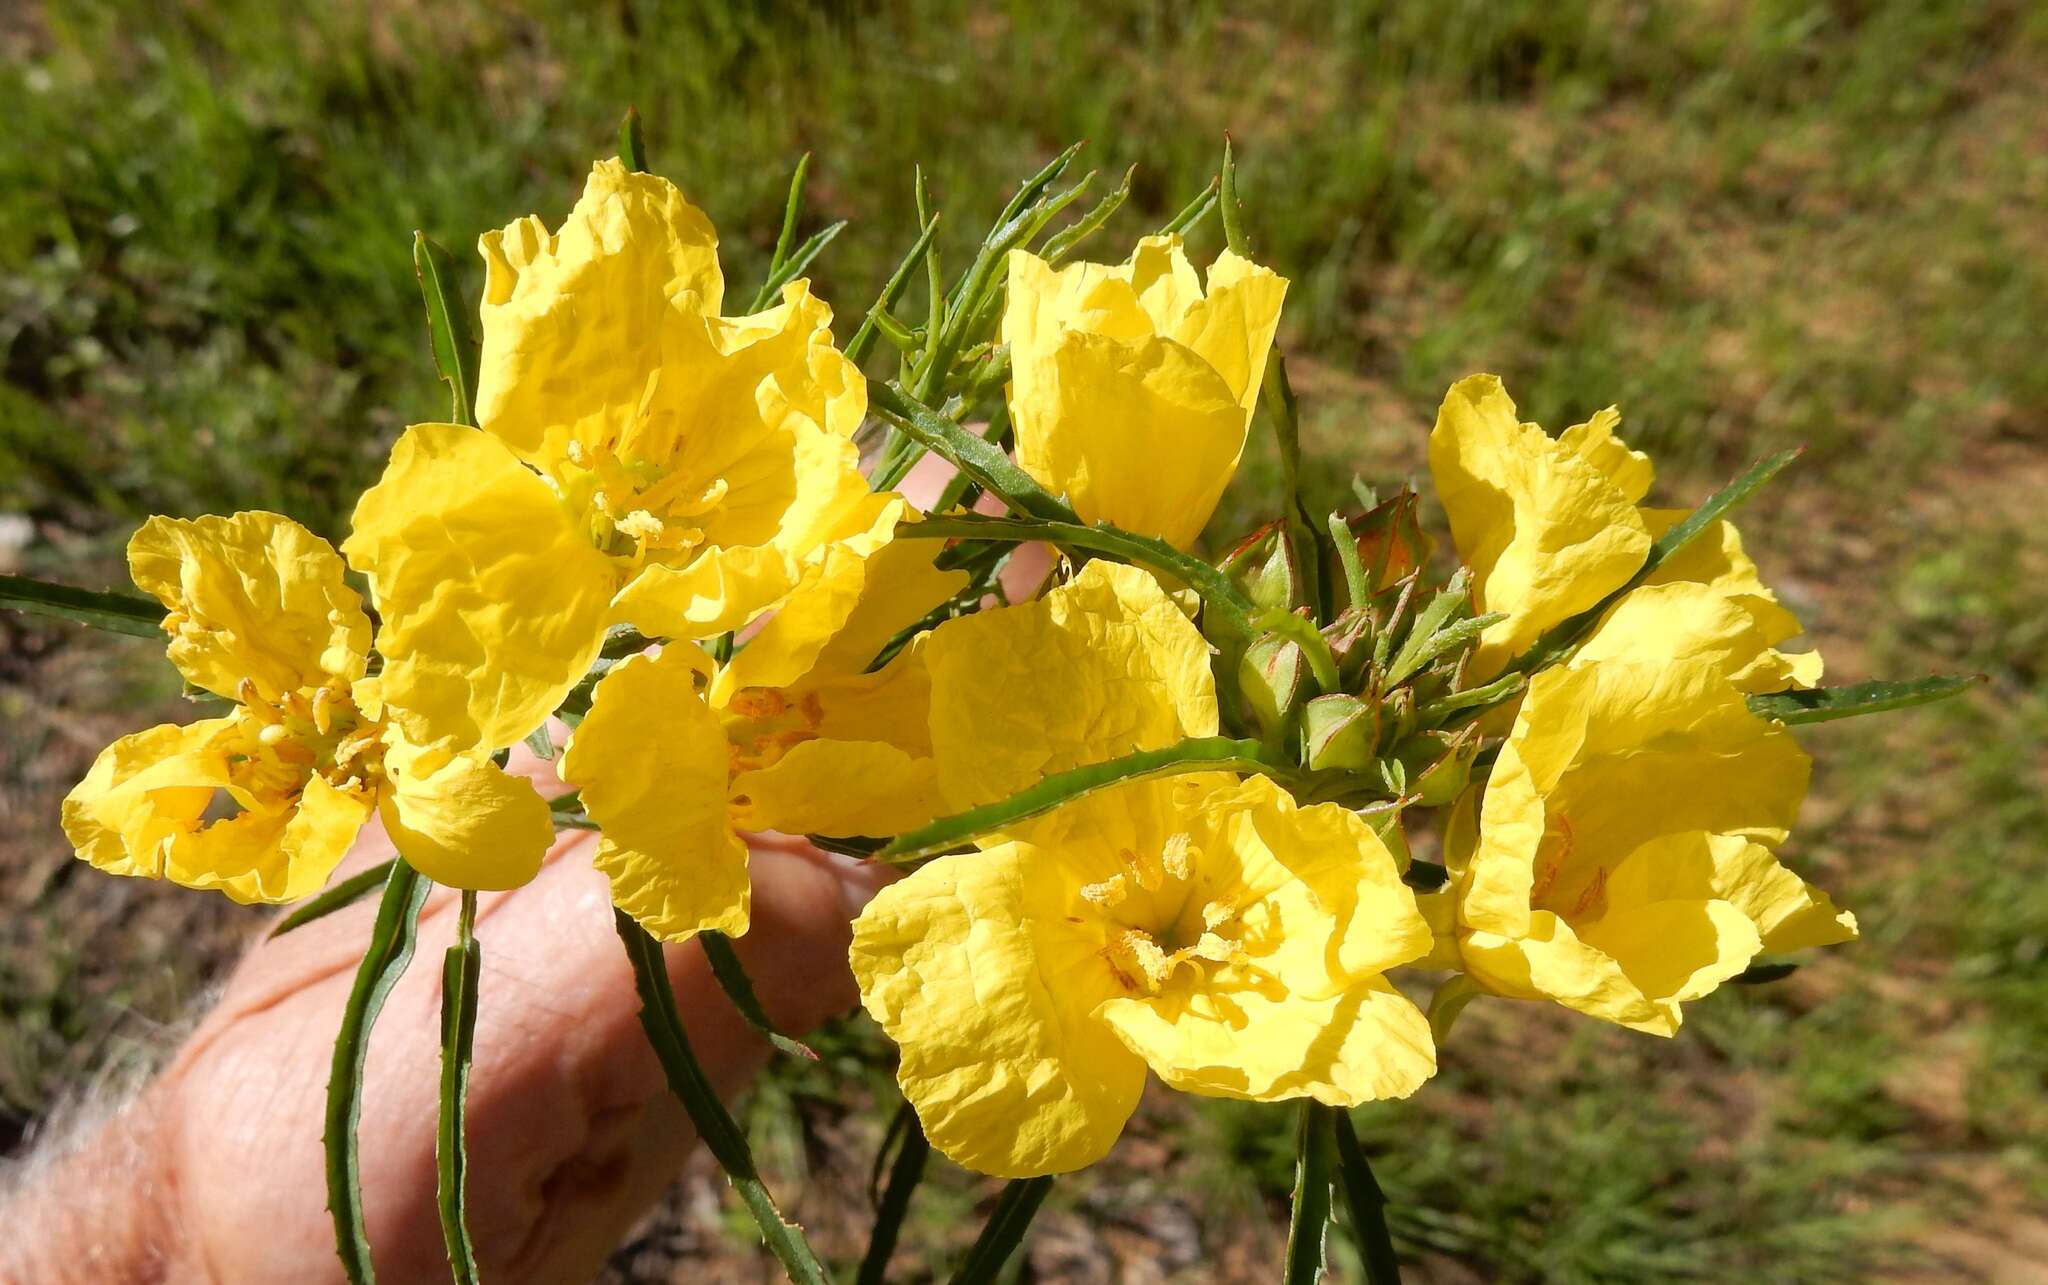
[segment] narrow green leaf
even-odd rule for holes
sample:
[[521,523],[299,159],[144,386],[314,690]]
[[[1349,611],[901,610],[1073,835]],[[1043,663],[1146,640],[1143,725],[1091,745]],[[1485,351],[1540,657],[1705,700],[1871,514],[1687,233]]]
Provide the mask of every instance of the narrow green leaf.
[[1205,620],[1205,626],[1244,643],[1250,641],[1254,606],[1228,577],[1211,565],[1155,539],[1130,533],[1109,525],[1087,526],[1072,520],[1039,520],[1029,517],[998,517],[975,514],[944,514],[898,525],[895,538],[963,538],[1016,542],[1043,541],[1106,555],[1171,575],[1197,592],[1214,620]]
[[1342,1189],[1356,1246],[1363,1264],[1367,1285],[1400,1285],[1400,1269],[1385,1218],[1386,1199],[1373,1174],[1348,1113],[1340,1110],[1333,1112]]
[[[936,242],[930,242],[925,255],[928,301],[924,332],[924,342],[918,361],[920,367],[930,363],[947,321],[947,297],[940,250]],[[913,181],[915,211],[921,226],[927,224],[935,214],[924,169],[919,166],[914,168]]]
[[[1395,670],[1390,672],[1389,682],[1398,682],[1425,667],[1439,658],[1477,640],[1483,631],[1505,618],[1504,613],[1487,613],[1457,621],[1438,630],[1420,643],[1411,657],[1404,660],[1398,659]],[[1392,677],[1393,672],[1399,672],[1400,678]],[[1418,635],[1411,635],[1413,643]]]
[[438,373],[451,390],[451,422],[475,426],[474,399],[480,353],[469,331],[465,311],[455,290],[453,261],[446,250],[422,233],[415,231],[414,263],[425,305],[432,353]]
[[1654,542],[1644,563],[1628,581],[1592,607],[1551,628],[1512,666],[1518,672],[1533,673],[1565,658],[1616,601],[1648,580],[1657,569],[1713,523],[1759,490],[1801,454],[1804,447],[1793,447],[1759,460]]
[[1050,1175],[1012,1180],[1005,1186],[989,1219],[963,1264],[951,1279],[953,1285],[987,1285],[993,1281],[1026,1235],[1031,1222],[1050,1190],[1053,1180]]
[[335,1229],[337,1254],[351,1283],[366,1285],[375,1280],[361,1200],[360,1160],[356,1135],[361,1113],[362,1077],[368,1054],[369,1035],[380,1010],[410,961],[416,945],[418,914],[432,884],[401,859],[392,862],[369,942],[355,977],[336,1039],[326,1100],[324,1140],[329,1208]]
[[1757,985],[1773,983],[1788,977],[1799,970],[1800,964],[1793,962],[1778,961],[1774,962],[1762,962],[1753,964],[1743,972],[1729,979],[1731,983],[1741,985]]
[[351,905],[387,881],[397,858],[393,858],[373,866],[304,901],[282,919],[267,935],[273,939]]
[[922,446],[937,453],[1009,504],[1013,511],[1048,520],[1078,522],[1071,508],[1048,493],[999,449],[957,423],[938,414],[892,383],[869,381],[869,405],[896,425]]
[[841,220],[831,224],[809,237],[764,284],[753,310],[757,311],[771,304],[786,285],[803,275],[818,256],[848,225],[847,221]]
[[1047,241],[1041,251],[1041,257],[1048,263],[1057,265],[1081,242],[1096,231],[1121,208],[1129,196],[1136,166],[1132,165],[1126,172],[1120,184],[1073,224],[1058,233]]
[[913,1108],[906,1101],[891,1126],[890,1136],[900,1138],[890,1170],[887,1185],[878,1204],[867,1250],[859,1267],[856,1285],[882,1285],[913,1195],[925,1172],[931,1148]]
[[1358,551],[1358,537],[1354,535],[1341,513],[1333,512],[1327,517],[1327,527],[1343,573],[1349,604],[1362,611],[1369,605],[1372,595],[1371,585]]
[[1029,207],[1037,202],[1066,169],[1086,145],[1085,140],[1072,144],[1020,186],[999,215],[986,242],[992,243],[999,239],[1001,229],[1008,225]]
[[930,857],[960,847],[976,837],[1050,811],[1063,804],[1118,784],[1195,771],[1223,770],[1284,775],[1288,769],[1265,755],[1258,741],[1213,737],[1189,739],[1161,749],[1137,752],[1100,763],[1051,774],[1009,798],[940,819],[896,838],[874,855],[879,860],[897,862]]
[[582,804],[579,788],[573,788],[550,798],[549,805],[552,811],[558,814],[582,811]]
[[802,203],[802,193],[812,158],[811,153],[805,152],[794,169],[787,194],[783,219],[764,283],[753,299],[749,312],[762,310],[780,287],[773,285],[779,271],[789,260]]
[[866,318],[849,341],[845,350],[846,357],[857,366],[866,358],[879,334],[875,316],[879,311],[885,313],[895,309],[918,263],[923,259],[937,231],[940,217],[935,213],[922,227],[919,235],[891,275],[877,299],[867,312]]
[[1159,229],[1159,235],[1183,235],[1212,211],[1217,203],[1221,178],[1213,177],[1203,190]]
[[1250,243],[1242,224],[1243,212],[1236,181],[1236,167],[1231,140],[1226,133],[1224,155],[1220,177],[1220,198],[1227,247],[1239,256],[1248,258],[1251,253]]
[[1416,613],[1414,622],[1386,667],[1384,686],[1391,688],[1422,667],[1434,653],[1432,645],[1437,635],[1453,617],[1465,607],[1469,599],[1469,574],[1461,567],[1449,583]]
[[623,911],[616,911],[615,928],[625,946],[641,1002],[641,1020],[644,1031],[663,1068],[670,1090],[685,1108],[704,1143],[755,1220],[768,1247],[796,1285],[829,1285],[830,1277],[810,1247],[800,1227],[784,1219],[756,1170],[745,1135],[723,1106],[688,1041],[665,966],[661,944]]
[[165,637],[162,625],[166,610],[154,600],[116,591],[91,591],[14,575],[0,575],[0,607],[66,620],[110,632],[162,641]]
[[548,726],[544,723],[525,738],[525,744],[531,752],[544,761],[552,761],[555,756],[555,748]]
[[479,1274],[474,1247],[466,1222],[466,1104],[477,1017],[481,951],[474,934],[477,893],[466,889],[461,892],[457,941],[444,955],[441,1021],[442,1034],[440,1096],[436,1151],[438,1207],[448,1261],[456,1285],[477,1285]]
[[780,1033],[766,1014],[728,937],[718,931],[706,931],[697,935],[715,978],[747,1023],[780,1051],[815,1062],[819,1060],[817,1053],[805,1044]]
[[1333,1108],[1306,1099],[1300,1111],[1297,1159],[1297,1179],[1293,1197],[1283,1281],[1288,1285],[1314,1285],[1322,1278],[1326,1257],[1326,1235],[1331,1213],[1331,1169],[1334,1147]]
[[1511,673],[1482,686],[1443,696],[1418,710],[1417,723],[1423,726],[1432,725],[1451,713],[1473,707],[1491,705],[1511,697],[1527,684],[1527,676],[1519,673]]
[[636,106],[629,106],[620,124],[618,147],[618,156],[628,171],[643,172],[647,171],[646,156],[641,118]]
[[1758,715],[1788,724],[1815,723],[1917,706],[1951,698],[1986,680],[1984,675],[1936,676],[1914,681],[1876,681],[1842,687],[1788,691],[1747,697],[1750,709]]

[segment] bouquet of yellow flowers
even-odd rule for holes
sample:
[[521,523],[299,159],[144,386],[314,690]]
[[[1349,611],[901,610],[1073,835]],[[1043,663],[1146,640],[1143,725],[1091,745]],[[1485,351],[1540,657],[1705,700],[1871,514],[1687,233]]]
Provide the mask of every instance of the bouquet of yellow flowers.
[[[1297,405],[1275,340],[1289,283],[1252,256],[1229,154],[1211,187],[1115,264],[1074,257],[1121,206],[1130,181],[1076,218],[1071,149],[1021,186],[955,280],[933,252],[934,213],[844,347],[803,273],[840,226],[799,242],[801,166],[768,278],[743,309],[730,306],[712,221],[645,164],[632,117],[617,159],[600,160],[559,228],[530,215],[486,235],[476,342],[438,246],[416,241],[434,357],[453,394],[449,421],[408,427],[337,548],[280,514],[148,520],[127,547],[138,597],[6,579],[0,602],[169,640],[168,655],[210,716],[128,735],[104,750],[62,809],[77,855],[104,870],[300,907],[286,928],[381,889],[382,904],[337,1041],[326,1132],[338,1251],[354,1280],[371,1278],[353,1138],[369,1028],[413,950],[413,923],[431,882],[462,890],[462,932],[445,965],[441,1215],[456,1278],[475,1275],[462,1209],[463,1089],[479,994],[474,895],[532,879],[559,826],[593,829],[653,1044],[674,1089],[794,1280],[829,1279],[800,1230],[782,1217],[687,1044],[658,947],[698,939],[742,1012],[767,1026],[728,940],[750,929],[746,831],[777,830],[904,871],[854,922],[850,961],[866,1010],[894,1044],[910,1128],[962,1166],[1013,1180],[957,1280],[990,1280],[1019,1241],[1050,1181],[1107,1153],[1151,1075],[1187,1093],[1300,1104],[1298,1182],[1285,1279],[1315,1280],[1338,1196],[1373,1281],[1395,1278],[1378,1190],[1345,1110],[1422,1088],[1461,1008],[1478,994],[1539,1001],[1661,1036],[1721,983],[1773,975],[1772,955],[1853,939],[1857,922],[1781,859],[1810,771],[1793,726],[1941,698],[1963,679],[1823,688],[1818,654],[1779,648],[1802,631],[1753,564],[1728,516],[1797,454],[1768,457],[1694,508],[1652,507],[1653,462],[1625,444],[1612,406],[1556,434],[1522,419],[1499,378],[1474,374],[1448,389],[1427,446],[1448,547],[1428,532],[1419,494],[1355,486],[1348,511],[1312,514],[1298,495]],[[1193,552],[1263,411],[1285,466],[1280,514],[1211,562]],[[329,877],[374,813],[400,855],[329,889]],[[567,791],[549,799],[504,764],[521,741],[553,763]],[[898,489],[927,454],[952,467],[938,500],[921,509]],[[1229,248],[1198,270],[1182,236],[1218,216]],[[919,325],[901,318],[921,265],[930,295]]]

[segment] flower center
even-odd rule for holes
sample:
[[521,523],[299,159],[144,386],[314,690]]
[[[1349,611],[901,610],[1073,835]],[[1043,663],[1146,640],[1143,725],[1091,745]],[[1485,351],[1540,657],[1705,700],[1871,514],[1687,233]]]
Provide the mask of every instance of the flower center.
[[567,458],[582,474],[563,488],[571,494],[588,493],[588,520],[592,538],[601,550],[619,556],[687,554],[706,541],[701,520],[723,502],[730,488],[723,477],[702,478],[633,456],[621,456],[611,448],[592,448],[573,440],[567,445]]
[[[1124,869],[1103,881],[1083,886],[1079,895],[1109,915],[1113,924],[1100,953],[1126,991],[1153,996],[1161,992],[1185,965],[1198,981],[1208,974],[1204,964],[1227,964],[1243,959],[1245,951],[1234,935],[1241,906],[1225,898],[1190,904],[1189,892],[1199,854],[1188,833],[1172,835],[1158,852],[1137,853],[1125,848],[1118,853]],[[1180,892],[1179,898],[1158,896],[1163,890]],[[1165,903],[1178,900],[1178,905],[1169,912]]]
[[243,679],[238,689],[237,741],[229,751],[231,765],[241,783],[255,795],[294,800],[315,774],[343,792],[358,794],[374,790],[382,781],[385,746],[382,724],[366,718],[343,687],[334,685],[292,691],[275,702],[262,697],[251,680]]
[[1537,851],[1531,897],[1532,906],[1556,910],[1569,921],[1600,919],[1606,912],[1605,886],[1608,874],[1605,866],[1596,866],[1590,878],[1572,899],[1567,909],[1544,904],[1558,888],[1558,882],[1573,854],[1576,844],[1574,827],[1565,813],[1552,810],[1547,814],[1544,834]]
[[726,703],[724,722],[732,774],[771,767],[793,747],[818,736],[823,713],[817,692],[808,693],[793,702],[780,688],[752,687],[738,690]]

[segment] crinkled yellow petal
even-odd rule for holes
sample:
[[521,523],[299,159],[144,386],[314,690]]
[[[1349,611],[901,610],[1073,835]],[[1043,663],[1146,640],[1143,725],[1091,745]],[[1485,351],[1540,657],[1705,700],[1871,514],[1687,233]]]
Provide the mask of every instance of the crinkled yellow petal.
[[338,790],[313,776],[295,799],[260,799],[235,784],[226,746],[236,722],[225,717],[180,727],[164,725],[120,739],[103,751],[86,777],[65,800],[62,823],[79,856],[112,873],[165,879],[198,889],[217,889],[237,901],[275,903],[296,900],[319,890],[349,847],[371,807],[367,798]]
[[613,901],[657,937],[678,942],[706,929],[741,935],[748,927],[750,898],[746,847],[734,832],[728,813],[729,749],[717,719],[699,692],[699,672],[690,648],[669,647],[656,656],[634,656],[609,672],[596,688],[590,712],[575,731],[560,762],[561,778],[580,788],[585,809],[604,831],[594,863],[611,881]]
[[1311,999],[1285,992],[1246,970],[1232,969],[1198,989],[1150,998],[1111,998],[1097,1013],[1169,1086],[1202,1095],[1268,1101],[1305,1097],[1342,1108],[1409,1095],[1436,1071],[1436,1058],[1429,1024],[1422,1012],[1381,977],[1372,977],[1326,998]]
[[1680,1003],[1702,997],[1744,970],[1762,947],[1756,926],[1737,907],[1720,900],[1670,900],[1614,911],[1578,934],[1586,946],[1617,962],[1633,986],[1659,1007],[1660,1017],[1636,1026],[1660,1035],[1673,1033],[1681,1021]]
[[1513,998],[1553,1001],[1591,1016],[1636,1029],[1671,1035],[1676,1030],[1679,1018],[1676,1005],[1660,1005],[1644,995],[1610,956],[1580,941],[1567,923],[1549,911],[1534,914],[1525,932],[1513,936],[1477,930],[1461,941],[1461,959],[1466,974],[1484,991]]
[[795,746],[767,768],[738,774],[733,781],[733,818],[738,825],[748,829],[846,836],[888,837],[926,824],[944,811],[932,759],[877,740],[813,740]]
[[[1614,435],[1622,419],[1617,407],[1610,406],[1597,413],[1587,422],[1572,426],[1559,435],[1558,442],[1594,466],[1633,503],[1640,503],[1654,482],[1654,467],[1648,455],[1628,447]],[[1661,532],[1651,531],[1653,538]]]
[[508,774],[483,755],[450,755],[438,750],[421,751],[400,742],[386,752],[389,785],[380,799],[380,812],[396,849],[410,864],[435,882],[466,889],[497,890],[521,886],[533,878],[555,834],[551,810],[526,777]]
[[[719,673],[711,691],[714,705],[723,705],[733,692],[750,687],[789,687],[814,671],[838,675],[860,675],[897,633],[913,625],[964,587],[968,578],[965,572],[939,570],[932,562],[944,545],[941,541],[913,540],[887,543],[865,554],[856,544],[835,544],[783,605]],[[916,516],[899,500],[889,506],[889,523]]]
[[1600,895],[1597,886],[1622,860],[1653,838],[1692,831],[1738,835],[1772,847],[1784,840],[1804,795],[1811,762],[1784,728],[1751,714],[1741,695],[1711,662],[1672,662],[1660,664],[1604,663],[1547,670],[1535,677],[1495,766],[1482,804],[1479,845],[1471,862],[1462,898],[1463,922],[1480,930],[1516,935],[1525,929],[1533,905],[1570,916],[1593,913]]
[[[1735,524],[1723,520],[1696,537],[1656,569],[1645,581],[1646,587],[1680,584],[1697,584],[1742,613],[1746,623],[1740,632],[1743,641],[1730,649],[1730,678],[1746,691],[1765,692],[1817,685],[1823,673],[1822,657],[1815,651],[1788,653],[1775,650],[1776,645],[1799,636],[1804,627],[1763,582],[1759,570],[1744,550]],[[1642,513],[1652,538],[1660,537],[1691,514],[1689,510],[1643,509]]]
[[575,439],[591,444],[615,439],[637,412],[648,376],[662,366],[667,329],[694,314],[718,314],[723,300],[715,229],[674,185],[656,175],[630,172],[616,159],[597,162],[578,203],[556,234],[531,216],[480,239],[486,267],[476,408],[480,423],[531,462],[541,462],[545,441]]
[[925,651],[932,682],[932,742],[947,805],[957,810],[1000,799],[1052,773],[1193,737],[1215,735],[1218,713],[1206,642],[1150,574],[1138,568],[1099,561],[1089,563],[1073,581],[1028,604],[986,611],[948,622],[930,634]]
[[1750,919],[1762,936],[1762,953],[1773,954],[1849,941],[1858,935],[1854,916],[1837,908],[1828,896],[1785,867],[1770,848],[1735,835],[1709,835],[1696,832],[1666,837],[1644,845],[1618,865],[1605,885],[1609,904],[1617,908],[1666,900],[1711,898],[1729,902]]
[[902,1050],[897,1079],[935,1147],[965,1167],[1007,1178],[1063,1172],[1083,1167],[1107,1153],[1135,1107],[1144,1083],[1144,1064],[1092,1012],[1117,991],[1113,976],[1097,957],[1098,942],[1066,923],[1065,909],[1074,892],[1058,863],[1023,845],[1002,845],[984,852],[938,859],[879,893],[855,922],[850,960],[866,1009]]
[[343,562],[328,543],[287,517],[267,512],[242,512],[229,517],[207,516],[188,521],[159,516],[150,518],[129,541],[128,556],[134,582],[166,605],[170,658],[191,683],[233,700],[244,677],[253,681],[260,695],[272,702],[297,689],[353,680],[363,673],[372,630],[357,593],[345,584]]
[[1685,582],[1645,586],[1628,592],[1608,612],[1573,656],[1573,665],[1616,661],[1652,663],[1669,660],[1709,662],[1745,692],[1773,692],[1800,685],[1806,675],[1818,676],[1818,652],[1787,656],[1772,649],[1773,636],[1741,599],[1726,596],[1705,583]]
[[357,504],[353,533],[343,546],[351,564],[368,575],[382,619],[378,642],[387,662],[380,679],[383,699],[411,741],[456,751],[507,747],[543,723],[595,659],[616,577],[610,562],[583,537],[546,483],[485,432],[456,425],[419,425],[400,436],[383,477]]
[[1646,559],[1652,539],[1630,493],[1634,483],[1624,468],[1625,488],[1604,470],[1621,466],[1594,441],[1591,426],[1571,445],[1551,439],[1538,425],[1521,423],[1497,376],[1476,375],[1455,383],[1445,398],[1430,438],[1430,467],[1462,561],[1472,569],[1477,605],[1508,617],[1485,630],[1473,660],[1475,678],[1491,677],[1549,628],[1590,607],[1627,582]]
[[1011,412],[1016,426],[1018,464],[1047,488],[1066,497],[1086,521],[1105,520],[1186,548],[1199,535],[1239,461],[1284,297],[1286,281],[1228,252],[1212,267],[1206,296],[1177,238],[1147,238],[1121,268],[1081,263],[1058,271],[1024,251],[1011,254],[1004,333],[1012,354]]

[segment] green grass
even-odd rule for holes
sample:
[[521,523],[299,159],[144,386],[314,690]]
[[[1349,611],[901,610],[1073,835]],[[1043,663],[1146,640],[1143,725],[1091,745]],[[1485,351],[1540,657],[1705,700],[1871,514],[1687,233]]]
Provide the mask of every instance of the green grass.
[[[1358,1113],[1406,1249],[1501,1280],[1856,1279],[1922,1261],[1938,1230],[2000,1231],[2048,1197],[2047,803],[2048,681],[2041,672],[2048,315],[2048,15],[2018,0],[1664,5],[1581,0],[1265,6],[1255,18],[1212,4],[1073,6],[879,0],[812,13],[781,5],[312,6],[103,0],[36,8],[0,34],[0,508],[38,519],[29,567],[86,581],[118,576],[117,547],[142,515],[275,507],[335,534],[399,428],[441,414],[409,259],[414,227],[451,246],[475,290],[474,236],[530,210],[559,221],[629,101],[645,114],[652,161],[713,215],[742,295],[763,272],[791,165],[814,152],[808,227],[854,219],[814,274],[849,329],[910,237],[913,163],[932,177],[954,266],[1014,181],[1080,136],[1105,182],[1137,163],[1133,200],[1096,244],[1113,254],[1200,189],[1234,135],[1258,251],[1293,280],[1284,336],[1306,404],[1311,490],[1332,504],[1353,472],[1386,486],[1416,472],[1436,399],[1472,369],[1501,372],[1528,415],[1555,427],[1619,402],[1627,435],[1659,456],[1664,499],[1694,499],[1761,452],[1805,441],[1809,456],[1743,516],[1753,551],[1814,629],[1842,680],[1961,668],[1989,674],[1989,688],[1951,706],[1811,732],[1821,771],[1794,857],[1860,915],[1866,936],[1777,986],[1715,996],[1667,1043],[1498,1002],[1471,1011],[1436,1083],[1411,1103]],[[70,884],[44,896],[18,954],[0,962],[8,1108],[25,1115],[99,1057],[117,1011],[174,1012],[142,946],[94,954]],[[1269,1234],[1290,1181],[1287,1112],[1149,1104],[1133,1132],[1174,1159],[1169,1180],[1140,1162],[1061,1185],[1047,1225],[1100,1231],[1119,1192],[1151,1211],[1189,1210],[1217,1244]],[[134,718],[132,651],[54,669],[31,656],[53,633],[9,632],[6,778],[30,843],[55,844],[43,770],[64,720]],[[958,1251],[985,1188],[942,1166],[905,1253]],[[805,1173],[832,1089],[778,1076],[768,1093],[805,1106],[808,1129],[763,1138],[773,1169]],[[1224,537],[1270,507],[1277,470],[1261,440],[1217,524]]]

